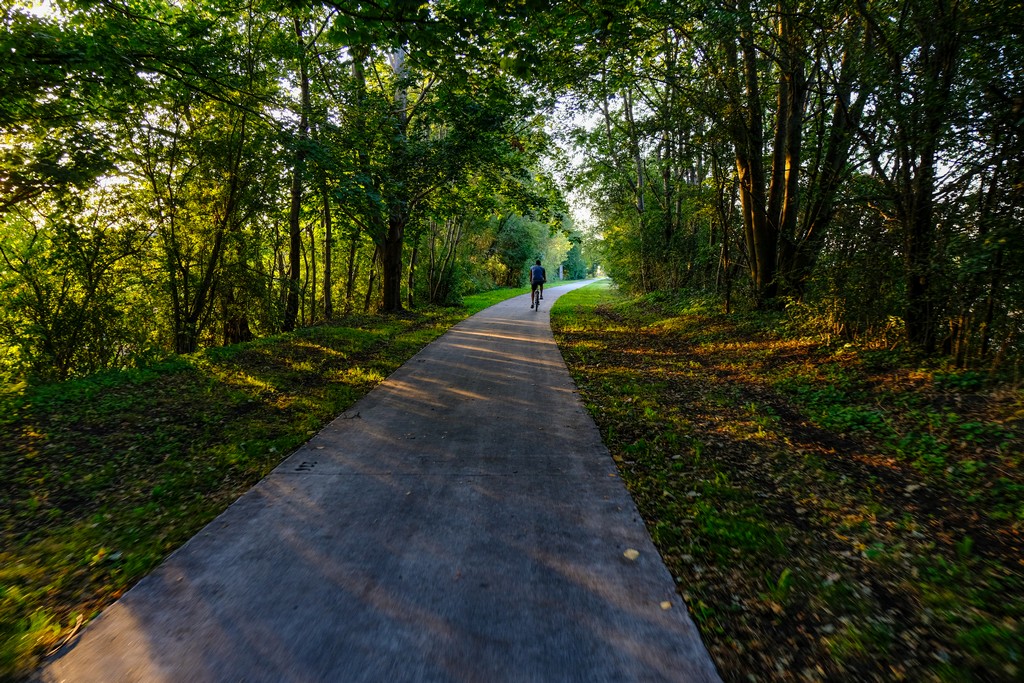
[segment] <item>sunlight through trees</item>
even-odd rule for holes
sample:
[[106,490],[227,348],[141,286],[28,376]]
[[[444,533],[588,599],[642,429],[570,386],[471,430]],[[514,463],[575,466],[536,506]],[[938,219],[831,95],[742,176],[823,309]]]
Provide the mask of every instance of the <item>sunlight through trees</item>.
[[[64,377],[133,364],[146,357],[238,342],[357,311],[391,311],[431,303],[454,303],[466,292],[519,282],[524,265],[539,256],[581,274],[600,264],[624,289],[639,292],[690,290],[718,297],[724,308],[785,309],[814,331],[945,354],[962,366],[1004,367],[1022,345],[1021,217],[1024,149],[1020,5],[934,0],[878,3],[714,0],[678,5],[640,0],[594,4],[472,1],[281,4],[255,2],[7,4],[5,12],[0,114],[0,366],[5,377]],[[567,197],[585,197],[593,230],[572,224]]]

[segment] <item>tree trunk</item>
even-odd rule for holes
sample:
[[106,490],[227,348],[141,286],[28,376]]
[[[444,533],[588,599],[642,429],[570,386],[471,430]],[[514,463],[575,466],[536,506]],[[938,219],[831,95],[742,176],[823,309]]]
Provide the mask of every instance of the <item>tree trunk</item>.
[[309,129],[308,119],[309,103],[309,83],[306,52],[306,46],[302,36],[302,29],[299,19],[294,20],[294,28],[299,50],[300,90],[300,116],[297,145],[294,162],[290,196],[291,201],[289,217],[289,271],[288,290],[282,331],[294,331],[298,314],[300,293],[301,237],[300,215],[305,161],[307,152],[306,145]]
[[304,310],[300,319],[311,325],[316,320],[317,308],[316,304],[317,288],[317,277],[316,246],[313,222],[307,222],[306,226],[307,240],[309,246],[307,258],[307,250],[303,247],[303,255],[304,271],[307,275],[306,282],[302,285],[303,299],[305,303],[305,293],[309,292],[309,309],[308,318]]
[[409,266],[407,286],[407,301],[410,311],[414,306],[414,292],[416,265],[420,240],[418,235],[415,240]]
[[287,272],[286,266],[284,260],[284,255],[281,250],[277,250],[275,255],[276,257],[276,266],[277,274],[276,279],[280,282],[284,283],[280,291],[278,304],[281,311],[287,306],[287,298],[289,291],[288,287]]
[[933,259],[935,238],[934,211],[934,154],[926,151],[923,155],[916,176],[910,200],[912,208],[908,223],[905,227],[905,263],[907,282],[907,299],[905,313],[905,322],[909,341],[929,354],[936,350],[936,323],[933,287]]
[[348,314],[352,312],[354,305],[354,292],[358,266],[356,258],[358,242],[358,232],[354,231],[351,238],[348,257],[346,287],[345,313]]
[[727,57],[730,69],[740,69],[743,76],[742,94],[737,93],[741,100],[742,113],[736,116],[734,122],[734,140],[741,207],[749,267],[756,299],[759,307],[776,296],[776,271],[778,239],[776,224],[768,220],[765,190],[766,181],[763,157],[764,145],[764,129],[762,119],[762,100],[760,91],[756,48],[754,41],[749,2],[745,2],[741,8],[744,25],[740,33],[737,45],[742,58],[742,65],[737,64],[734,53],[727,47]]
[[[402,256],[404,241],[404,232],[409,216],[408,197],[395,196],[390,198],[387,220],[387,229],[382,243],[381,258],[383,311],[394,312],[403,310],[401,295],[402,273]],[[403,82],[407,72],[404,49],[398,48],[391,54],[390,63],[392,70],[399,82],[395,90],[393,104],[393,114],[394,136],[392,144],[398,148],[392,148],[393,161],[398,162],[405,153],[406,138],[409,119],[407,110],[408,98],[407,86]],[[401,169],[402,163],[393,163],[394,168]],[[395,192],[402,192],[396,188]]]
[[369,311],[373,293],[377,270],[377,266],[378,258],[381,252],[380,247],[376,247],[372,256],[369,270],[367,291],[363,307],[364,313]]
[[333,286],[332,257],[333,247],[332,216],[330,204],[330,194],[325,185],[323,189],[323,202],[324,212],[323,217],[325,234],[324,239],[324,267],[323,282],[324,314],[325,320],[331,320],[333,316],[333,303],[332,292]]
[[941,2],[934,4],[939,11],[933,17],[917,17],[921,27],[923,72],[922,86],[926,93],[915,121],[904,125],[920,125],[921,129],[907,136],[921,146],[916,150],[909,144],[904,156],[918,161],[909,168],[909,186],[904,184],[905,222],[905,263],[907,286],[905,319],[908,341],[928,354],[936,351],[938,315],[937,304],[938,293],[934,289],[934,265],[936,233],[934,206],[936,179],[936,163],[942,130],[947,125],[947,107],[952,95],[952,82],[956,72],[959,43],[957,2],[947,6]]
[[839,79],[837,83],[822,161],[811,171],[813,179],[807,191],[808,199],[802,225],[795,234],[787,232],[788,238],[781,243],[779,277],[789,293],[799,300],[803,299],[812,271],[820,253],[835,212],[835,200],[839,188],[849,175],[847,168],[854,131],[859,125],[868,96],[866,85],[862,82],[857,86],[860,90],[856,102],[851,104],[856,72],[860,69],[860,52],[872,50],[870,35],[858,30],[850,37],[841,59]]
[[784,7],[780,7],[780,40],[782,44],[783,60],[780,66],[780,77],[773,156],[772,180],[769,195],[768,217],[775,225],[780,255],[777,262],[776,280],[780,280],[778,264],[785,263],[786,252],[793,249],[796,239],[799,205],[799,187],[804,108],[806,96],[806,82],[805,71],[792,15]]
[[990,348],[996,305],[1002,284],[1001,279],[1003,260],[1003,248],[997,248],[990,271],[990,279],[988,291],[985,301],[984,311],[981,326],[980,357],[986,360],[990,353]]
[[[369,57],[369,48],[363,45],[354,45],[352,49],[352,72],[355,100],[359,108],[355,118],[354,125],[360,138],[365,135],[365,114],[361,109],[366,97],[366,78],[364,61]],[[345,313],[351,313],[354,309],[354,302],[359,265],[357,257],[360,229],[358,225],[353,225],[348,257]],[[360,171],[367,177],[371,177],[369,165],[369,156],[364,146],[360,145],[356,152]],[[377,252],[375,249],[370,268],[369,286],[363,310],[368,310],[374,277],[374,264]]]
[[402,256],[405,222],[404,217],[399,214],[390,216],[388,231],[381,252],[382,294],[382,310],[386,312],[397,312],[403,310],[401,295],[402,273]]

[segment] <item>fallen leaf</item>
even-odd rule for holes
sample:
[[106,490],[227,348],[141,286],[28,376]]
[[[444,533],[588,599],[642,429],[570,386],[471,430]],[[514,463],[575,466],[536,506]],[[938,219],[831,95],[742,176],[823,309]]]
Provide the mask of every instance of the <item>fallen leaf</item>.
[[628,560],[634,561],[638,558],[640,554],[638,550],[629,548],[623,554]]

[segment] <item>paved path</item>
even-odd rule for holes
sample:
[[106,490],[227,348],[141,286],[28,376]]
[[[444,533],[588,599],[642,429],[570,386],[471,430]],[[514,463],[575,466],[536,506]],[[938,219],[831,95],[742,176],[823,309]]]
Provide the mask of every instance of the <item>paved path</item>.
[[[550,332],[548,311],[557,296],[579,284],[548,289],[540,312],[530,311],[527,296],[513,298],[457,325],[318,434],[86,628],[78,639],[40,670],[40,680],[77,682],[482,682],[718,681],[718,676],[592,422],[580,402]],[[635,562],[623,556],[627,549],[640,550]]]

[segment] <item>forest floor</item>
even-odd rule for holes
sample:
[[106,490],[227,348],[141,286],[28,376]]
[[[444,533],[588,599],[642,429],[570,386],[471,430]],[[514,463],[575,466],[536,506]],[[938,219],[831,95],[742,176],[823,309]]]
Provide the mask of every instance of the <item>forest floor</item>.
[[391,316],[351,316],[332,324],[176,358],[145,369],[111,372],[61,383],[10,387],[0,393],[0,682],[27,678],[45,653],[52,651],[269,472],[291,452],[453,324],[494,303],[527,290],[501,290],[466,298],[465,307],[432,309]]
[[832,345],[786,332],[785,317],[724,315],[662,298],[627,300],[598,285],[563,296],[552,312],[553,329],[570,369],[725,681],[1020,681],[1024,673],[1024,394],[1019,389],[987,386],[984,375],[922,367],[898,352]]

